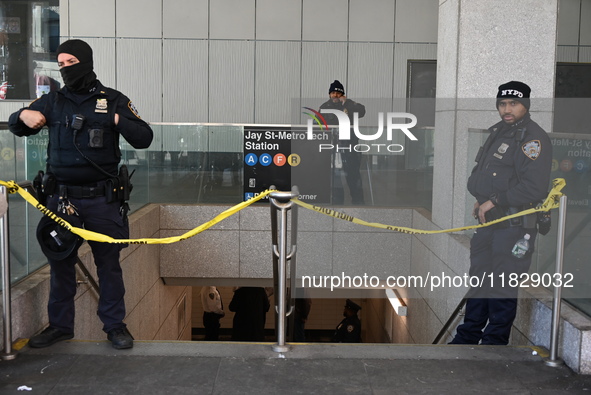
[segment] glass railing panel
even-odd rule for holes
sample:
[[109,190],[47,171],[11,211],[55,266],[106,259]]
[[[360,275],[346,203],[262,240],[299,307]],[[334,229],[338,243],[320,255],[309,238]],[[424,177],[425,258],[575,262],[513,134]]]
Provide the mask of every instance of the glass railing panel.
[[[586,313],[591,315],[591,288],[588,283],[591,276],[591,266],[589,265],[588,248],[591,242],[591,175],[589,171],[591,163],[591,135],[552,133],[550,135],[553,146],[553,157],[552,178],[564,178],[566,182],[563,192],[567,197],[567,211],[564,247],[564,271],[568,283],[563,289],[562,294],[565,299]],[[539,273],[554,273],[556,260],[556,242],[558,227],[558,210],[552,210],[552,227],[550,233],[541,237],[544,242],[539,242],[537,246],[537,259],[535,263],[535,270]]]
[[[16,282],[44,265],[46,261],[37,244],[35,233],[37,224],[42,214],[18,195],[14,194],[8,194],[9,216],[8,220],[9,226],[10,261],[11,283]],[[17,137],[4,128],[0,132],[0,178],[5,181],[13,180],[19,182],[31,178],[37,171],[43,169],[36,166],[39,160],[44,161],[45,155],[40,159],[36,144],[43,146],[44,138],[31,141],[31,149],[27,149],[27,139]],[[40,134],[47,134],[42,131]]]
[[[235,204],[241,201],[243,157],[242,152],[243,127],[238,125],[162,124],[153,124],[154,141],[148,150],[135,150],[127,145],[128,153],[141,158],[138,165],[129,165],[130,169],[137,169],[138,179],[133,178],[134,189],[132,199],[133,208],[148,203],[226,203]],[[133,201],[136,195],[142,195],[138,201]]]
[[[130,200],[130,207],[132,212],[149,203],[192,204],[236,204],[244,200],[245,142],[244,133],[246,125],[178,123],[173,124],[153,123],[154,141],[148,149],[135,150],[124,139],[120,139],[121,163],[126,165],[132,176],[133,189]],[[431,208],[433,161],[433,129],[413,129],[418,141],[411,143],[402,136],[390,141],[374,141],[372,147],[360,149],[361,162],[359,166],[365,199],[362,206],[387,207],[416,207]],[[41,213],[18,195],[9,195],[11,255],[13,280],[18,280],[42,266],[46,261],[37,244],[35,233]],[[45,129],[36,135],[22,138],[16,137],[5,128],[0,133],[0,141],[5,155],[0,163],[1,179],[21,181],[33,179],[39,170],[45,170],[48,135]],[[324,205],[337,207],[343,205],[348,206],[352,204],[341,159],[336,155],[330,155],[322,170],[328,175],[328,179],[318,180],[320,169],[304,176],[312,178],[312,182],[329,182],[328,197]],[[376,148],[379,143],[403,145],[403,150]],[[340,187],[345,196],[343,202],[336,202],[332,194]],[[313,150],[306,153],[306,161],[317,154]],[[276,125],[253,125],[273,129]],[[371,127],[362,133],[372,133]],[[283,129],[289,130],[290,125],[283,125]],[[293,176],[297,168],[293,167],[291,171]]]

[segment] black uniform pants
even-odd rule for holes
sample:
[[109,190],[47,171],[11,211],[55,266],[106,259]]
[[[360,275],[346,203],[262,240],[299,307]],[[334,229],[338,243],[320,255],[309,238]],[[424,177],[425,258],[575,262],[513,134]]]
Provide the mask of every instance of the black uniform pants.
[[[537,230],[518,227],[512,227],[501,229],[494,229],[490,227],[478,228],[471,241],[471,264],[469,274],[485,280],[481,286],[471,289],[470,297],[466,304],[466,311],[463,324],[458,326],[456,335],[451,344],[467,344],[504,345],[508,344],[511,328],[516,315],[517,299],[519,289],[511,279],[529,271]],[[516,242],[523,237],[526,233],[530,234],[530,248],[527,254],[522,258],[518,258],[512,255],[512,249]]]
[[216,341],[219,339],[220,321],[222,315],[211,312],[203,312],[203,321],[205,332],[205,340],[212,341]]
[[[351,200],[351,204],[358,205],[364,205],[364,197],[363,188],[360,170],[362,154],[358,152],[351,152],[343,150],[339,152],[342,163],[342,170],[344,173],[346,182],[350,192]],[[344,204],[344,188],[340,180],[340,171],[333,169],[333,204]]]
[[[89,241],[97,270],[100,290],[98,310],[98,315],[103,323],[103,331],[108,332],[114,329],[124,327],[125,308],[124,297],[125,291],[121,267],[119,262],[120,250],[126,245]],[[49,322],[51,326],[68,333],[74,333],[74,319],[75,315],[74,300],[77,287],[75,266],[77,254],[77,249],[65,259],[60,261],[48,260],[51,268],[50,293],[48,307]],[[120,216],[120,202],[107,203],[105,196],[84,199],[68,198],[77,209],[79,216],[71,216],[67,218],[71,225],[120,239],[129,238],[129,228],[127,222]],[[58,197],[56,193],[47,200],[47,206],[50,210],[59,215],[57,211]]]

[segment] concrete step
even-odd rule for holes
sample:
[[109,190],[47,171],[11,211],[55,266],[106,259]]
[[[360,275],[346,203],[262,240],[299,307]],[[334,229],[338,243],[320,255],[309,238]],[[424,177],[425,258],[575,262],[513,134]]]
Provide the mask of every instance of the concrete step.
[[69,340],[42,349],[22,348],[22,352],[38,355],[45,354],[52,354],[132,356],[191,356],[225,358],[232,357],[247,358],[286,359],[336,359],[340,358],[361,359],[393,359],[476,360],[540,361],[548,355],[548,351],[541,347],[469,346],[428,345],[349,343],[287,343],[291,350],[281,353],[275,352],[272,347],[277,343],[267,342],[217,342],[195,341],[135,341],[132,350],[114,350],[108,341]]
[[480,392],[524,393],[545,392],[554,394],[579,392],[589,394],[591,390],[591,376],[576,375],[565,366],[553,368],[545,365],[543,359],[545,350],[528,347],[371,344],[292,344],[291,351],[280,353],[273,351],[273,343],[189,342],[160,342],[136,341],[133,350],[114,350],[107,341],[79,341],[74,340],[59,343],[44,349],[22,348],[14,360],[0,362],[0,394],[17,393],[18,387],[23,385],[33,389],[34,393],[61,394],[137,393],[146,394],[193,394],[197,393],[220,394],[268,394],[280,393],[331,394],[336,393],[391,394],[419,393],[458,394]]

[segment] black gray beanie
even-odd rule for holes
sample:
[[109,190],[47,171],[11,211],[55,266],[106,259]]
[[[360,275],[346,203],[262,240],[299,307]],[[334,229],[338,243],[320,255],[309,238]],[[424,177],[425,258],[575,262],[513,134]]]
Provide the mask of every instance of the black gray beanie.
[[329,90],[329,94],[332,92],[339,92],[343,94],[344,96],[345,92],[344,87],[338,80],[336,80],[330,85]]
[[506,83],[499,86],[497,96],[497,108],[498,106],[498,102],[503,99],[512,98],[520,102],[529,110],[530,106],[530,98],[531,88],[526,84],[522,82],[518,81],[511,81]]

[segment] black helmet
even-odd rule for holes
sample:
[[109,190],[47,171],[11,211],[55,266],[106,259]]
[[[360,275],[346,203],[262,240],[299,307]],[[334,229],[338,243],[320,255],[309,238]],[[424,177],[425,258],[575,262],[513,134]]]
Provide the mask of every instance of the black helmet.
[[55,260],[62,260],[69,256],[74,250],[80,246],[82,239],[78,236],[55,221],[47,216],[43,216],[38,225],[36,235],[39,243],[44,254],[48,259]]

